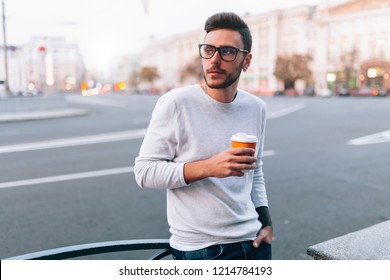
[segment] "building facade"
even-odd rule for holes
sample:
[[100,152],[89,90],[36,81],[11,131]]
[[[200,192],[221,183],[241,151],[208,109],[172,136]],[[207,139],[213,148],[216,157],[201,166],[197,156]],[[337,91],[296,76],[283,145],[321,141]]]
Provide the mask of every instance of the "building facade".
[[[390,28],[390,0],[324,0],[315,6],[301,6],[276,10],[256,15],[244,16],[252,32],[253,42],[252,52],[253,58],[251,66],[247,72],[243,73],[240,86],[256,94],[263,94],[270,95],[279,90],[283,90],[283,81],[278,80],[274,75],[276,57],[283,55],[290,55],[294,54],[309,55],[312,59],[310,67],[313,74],[312,81],[318,93],[323,89],[329,89],[336,94],[340,86],[346,86],[352,90],[363,87],[380,87],[390,91]],[[144,51],[141,66],[155,66],[160,74],[160,78],[155,84],[163,90],[169,88],[184,85],[180,74],[188,63],[198,55],[197,44],[203,40],[204,30],[199,30],[151,43]],[[298,80],[295,84],[296,90],[302,95],[309,83]]]
[[[158,71],[160,78],[155,82],[153,86],[161,91],[165,91],[174,87],[181,86],[186,82],[196,82],[196,80],[183,78],[182,74],[185,67],[199,56],[198,51],[198,44],[203,41],[204,34],[202,30],[196,30],[188,33],[176,35],[172,37],[154,41],[146,48],[142,54],[141,63],[141,67],[156,67]],[[146,88],[151,85],[144,84],[140,86]],[[201,67],[201,62],[199,59],[199,67]]]
[[[360,0],[358,1],[348,1],[342,4],[322,10],[319,19],[324,27],[322,40],[327,47],[316,55],[317,65],[323,69],[322,73],[317,73],[317,81],[326,82],[327,87],[337,92],[339,85],[346,85],[351,89],[367,87],[383,88],[390,91],[390,28],[390,0]],[[324,65],[318,61],[321,56],[326,58],[326,64]],[[325,75],[319,76],[325,72]]]
[[[79,90],[82,81],[85,75],[85,68],[76,43],[67,43],[64,38],[52,37],[35,37],[28,42],[20,46],[7,47],[9,87],[11,92],[15,94],[28,90],[35,90],[41,92],[61,92],[73,90]],[[4,64],[4,50],[0,49],[0,62]],[[5,77],[5,71],[2,67],[0,71],[0,76]]]

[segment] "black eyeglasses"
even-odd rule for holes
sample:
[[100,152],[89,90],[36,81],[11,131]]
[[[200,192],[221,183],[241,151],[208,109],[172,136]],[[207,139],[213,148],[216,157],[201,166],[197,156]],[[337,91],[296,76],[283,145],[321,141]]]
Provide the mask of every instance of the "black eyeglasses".
[[219,55],[221,59],[227,62],[231,62],[235,60],[237,56],[238,52],[249,53],[249,51],[242,49],[230,46],[218,47],[220,48],[207,44],[200,44],[198,45],[199,49],[199,53],[202,58],[207,59],[211,59],[218,50]]

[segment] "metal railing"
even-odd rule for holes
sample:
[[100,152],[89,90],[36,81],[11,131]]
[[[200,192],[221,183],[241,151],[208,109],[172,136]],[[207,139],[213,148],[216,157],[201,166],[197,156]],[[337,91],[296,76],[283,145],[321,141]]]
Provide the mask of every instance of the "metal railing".
[[140,239],[138,240],[129,240],[113,241],[93,243],[63,247],[31,253],[8,258],[6,260],[60,260],[99,254],[127,251],[144,250],[161,250],[149,257],[149,260],[159,260],[171,254],[171,249],[169,245],[169,241],[166,239]]

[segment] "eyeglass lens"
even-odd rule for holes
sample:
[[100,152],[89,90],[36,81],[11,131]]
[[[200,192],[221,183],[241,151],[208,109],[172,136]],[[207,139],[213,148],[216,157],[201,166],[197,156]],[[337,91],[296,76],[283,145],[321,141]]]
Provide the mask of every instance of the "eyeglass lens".
[[227,61],[231,61],[235,60],[237,54],[237,50],[235,48],[229,47],[225,47],[217,48],[213,46],[209,45],[202,45],[200,48],[200,54],[202,58],[208,59],[212,58],[217,50],[218,50],[219,54],[223,60]]

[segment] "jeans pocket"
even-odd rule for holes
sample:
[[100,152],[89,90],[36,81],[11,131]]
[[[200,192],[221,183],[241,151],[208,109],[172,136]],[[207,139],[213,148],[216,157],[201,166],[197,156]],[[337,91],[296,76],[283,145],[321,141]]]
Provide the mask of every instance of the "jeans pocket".
[[272,258],[272,245],[269,243],[262,241],[257,249],[255,249],[255,259],[260,260],[271,260]]
[[211,246],[206,248],[192,251],[188,251],[184,252],[184,258],[187,260],[210,260],[218,258],[221,254],[222,254],[223,250],[222,246],[218,245],[214,245],[216,246]]

